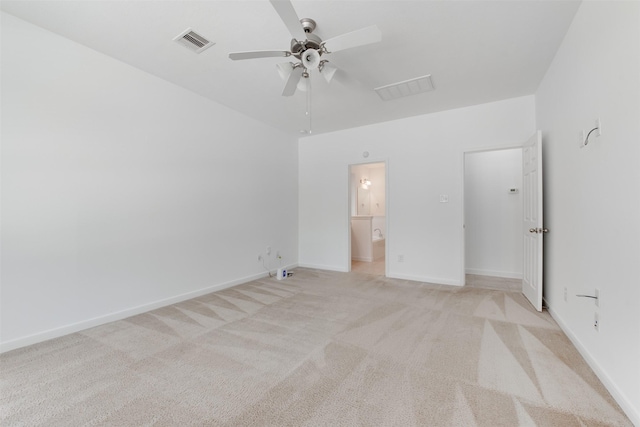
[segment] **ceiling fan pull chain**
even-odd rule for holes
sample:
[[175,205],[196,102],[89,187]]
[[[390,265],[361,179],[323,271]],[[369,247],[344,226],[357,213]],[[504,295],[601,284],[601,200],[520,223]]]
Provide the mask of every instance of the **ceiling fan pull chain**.
[[307,91],[307,113],[306,111],[309,121],[309,129],[308,131],[310,135],[312,132],[312,126],[311,105],[311,95],[312,89],[311,84],[311,80],[310,76],[306,78],[308,79]]

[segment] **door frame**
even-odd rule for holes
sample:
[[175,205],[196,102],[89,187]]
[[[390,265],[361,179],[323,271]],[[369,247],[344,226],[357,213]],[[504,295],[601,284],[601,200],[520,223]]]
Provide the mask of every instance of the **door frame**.
[[348,249],[347,254],[347,266],[346,271],[351,273],[351,254],[352,250],[351,245],[351,202],[353,194],[353,189],[351,183],[351,170],[352,166],[361,166],[371,164],[383,163],[385,171],[385,258],[385,277],[389,277],[389,264],[388,260],[390,227],[390,198],[389,175],[389,161],[386,159],[373,159],[361,162],[351,163],[347,165],[346,179],[348,191],[347,192],[347,210],[346,214],[347,230],[347,237],[346,235]]
[[523,143],[516,145],[496,146],[476,148],[467,148],[462,150],[461,157],[462,190],[461,195],[462,215],[461,236],[462,246],[461,244],[462,251],[461,258],[462,262],[460,276],[460,282],[461,286],[466,286],[466,231],[465,227],[466,223],[466,217],[465,194],[466,190],[465,181],[466,163],[465,165],[466,155],[468,154],[515,149],[523,149]]

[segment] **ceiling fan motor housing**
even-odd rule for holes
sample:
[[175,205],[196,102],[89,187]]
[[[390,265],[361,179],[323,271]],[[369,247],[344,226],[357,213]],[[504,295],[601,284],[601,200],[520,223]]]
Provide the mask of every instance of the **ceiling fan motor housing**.
[[311,34],[316,27],[316,23],[313,19],[307,18],[301,18],[300,22],[304,30],[307,39],[303,41],[299,41],[294,38],[291,41],[291,50],[292,55],[299,59],[302,59],[302,53],[309,49],[317,50],[320,55],[322,54],[321,43],[322,45],[322,39],[314,34]]

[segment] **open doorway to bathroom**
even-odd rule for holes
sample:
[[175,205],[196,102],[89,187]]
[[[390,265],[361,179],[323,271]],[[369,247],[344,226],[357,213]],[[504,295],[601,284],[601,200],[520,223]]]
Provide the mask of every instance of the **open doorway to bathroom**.
[[522,288],[523,256],[522,211],[523,207],[522,192],[522,147],[504,149],[469,152],[465,153],[464,164],[465,284],[468,286],[520,292]]
[[350,225],[349,229],[351,242],[351,271],[380,276],[385,276],[386,228],[386,166],[384,162],[350,165]]

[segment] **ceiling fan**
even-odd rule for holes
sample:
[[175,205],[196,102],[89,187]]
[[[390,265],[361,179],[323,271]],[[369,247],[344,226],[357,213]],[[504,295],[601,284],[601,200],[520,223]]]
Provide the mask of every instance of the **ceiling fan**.
[[324,55],[343,50],[361,46],[381,41],[381,32],[375,25],[334,37],[325,41],[313,33],[316,27],[316,23],[313,19],[307,18],[299,19],[297,14],[290,0],[269,0],[272,5],[292,35],[290,51],[274,50],[235,52],[229,54],[229,58],[233,60],[240,60],[270,57],[294,57],[300,62],[287,62],[276,65],[282,77],[286,79],[286,83],[282,95],[287,96],[292,96],[302,78],[308,78],[310,70],[317,69],[329,83],[338,69],[323,57]]

